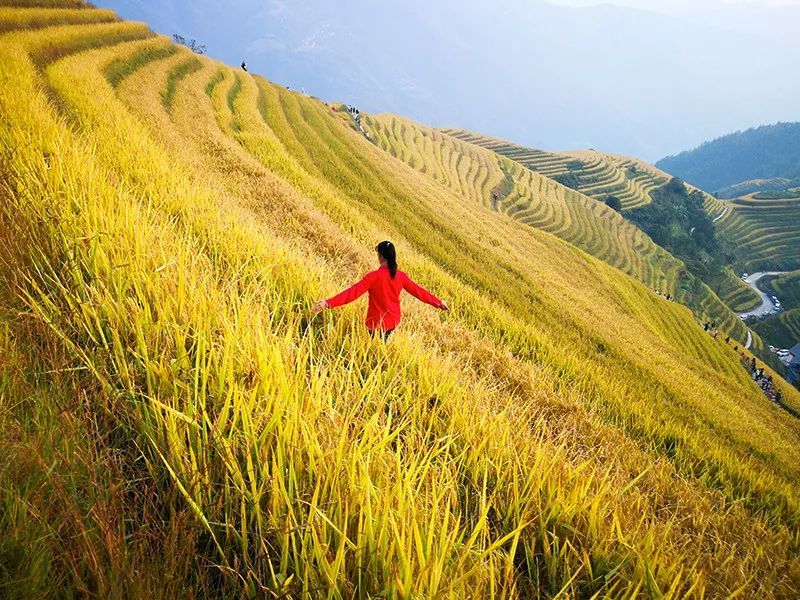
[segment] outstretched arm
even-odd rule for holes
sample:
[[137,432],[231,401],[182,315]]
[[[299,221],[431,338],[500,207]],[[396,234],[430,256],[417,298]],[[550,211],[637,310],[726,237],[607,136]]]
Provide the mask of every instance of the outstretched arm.
[[372,283],[373,278],[373,274],[369,273],[363,277],[360,281],[338,294],[326,300],[319,300],[312,308],[313,312],[317,313],[321,311],[325,308],[335,308],[352,302],[368,291]]
[[403,281],[403,289],[419,300],[437,308],[444,310],[449,310],[445,302],[444,302],[421,286],[420,286],[414,282],[406,275]]

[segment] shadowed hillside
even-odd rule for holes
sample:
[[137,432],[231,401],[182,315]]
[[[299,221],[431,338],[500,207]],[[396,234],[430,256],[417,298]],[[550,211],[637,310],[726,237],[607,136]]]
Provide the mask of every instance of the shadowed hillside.
[[[73,2],[49,2],[50,8],[0,10],[0,348],[0,591],[11,597],[90,595],[101,597],[477,597],[706,596],[793,597],[800,588],[800,422],[756,388],[732,346],[703,332],[687,308],[658,298],[646,285],[579,248],[480,202],[486,189],[514,193],[565,194],[563,189],[477,152],[462,163],[453,151],[422,173],[365,139],[324,103],[178,47],[138,23],[119,21]],[[399,249],[402,268],[451,304],[447,317],[405,301],[406,319],[388,344],[369,338],[362,324],[363,304],[312,318],[309,308],[375,266],[374,243],[388,237]],[[785,408],[800,409],[800,393],[779,382]],[[627,232],[617,215],[604,220]]]
[[721,192],[722,197],[731,197],[731,190],[725,189],[738,185],[750,185],[752,189],[740,189],[738,193],[751,193],[760,187],[755,180],[761,180],[762,189],[775,189],[778,178],[784,178],[786,185],[797,178],[796,186],[800,186],[800,123],[779,123],[774,125],[764,126],[730,134],[705,143],[695,149],[662,159],[656,163],[657,167],[673,174],[709,192]]

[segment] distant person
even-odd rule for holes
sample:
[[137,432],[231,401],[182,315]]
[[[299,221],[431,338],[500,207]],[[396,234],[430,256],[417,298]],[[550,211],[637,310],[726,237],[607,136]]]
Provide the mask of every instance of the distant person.
[[405,272],[398,270],[395,246],[389,241],[382,241],[376,248],[380,267],[364,276],[359,282],[340,293],[326,300],[320,300],[313,306],[312,311],[317,314],[326,308],[335,308],[352,302],[368,291],[369,297],[368,308],[365,324],[372,337],[377,330],[385,341],[401,321],[401,313],[399,296],[403,289],[421,301],[444,311],[449,311],[447,304],[411,280]]
[[782,395],[780,390],[777,390],[775,393],[775,402],[780,403],[781,403],[782,399]]
[[706,333],[709,329],[709,324],[710,323],[706,322],[703,324],[703,328]]
[[241,67],[246,73],[248,70],[247,65],[245,61],[242,61],[241,66]]

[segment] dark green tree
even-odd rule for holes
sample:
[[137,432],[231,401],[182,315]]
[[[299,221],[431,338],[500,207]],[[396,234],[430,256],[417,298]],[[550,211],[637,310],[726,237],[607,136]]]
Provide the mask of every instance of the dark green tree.
[[605,204],[614,210],[618,212],[622,212],[622,204],[619,198],[615,196],[611,195],[606,197]]

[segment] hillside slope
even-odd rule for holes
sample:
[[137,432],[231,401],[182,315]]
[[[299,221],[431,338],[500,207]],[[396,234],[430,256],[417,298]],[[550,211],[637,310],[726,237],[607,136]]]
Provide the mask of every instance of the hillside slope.
[[656,163],[657,167],[709,192],[715,192],[744,182],[782,178],[789,180],[800,178],[800,123],[777,123],[730,134],[705,143],[695,149],[661,159]]
[[[670,180],[670,176],[641,161],[592,151],[556,154],[524,148],[504,141],[461,130],[443,130],[445,134],[473,147],[478,146],[508,159],[503,168],[515,170],[517,177],[532,178],[538,182],[552,178],[575,191],[550,182],[550,193],[542,189],[542,182],[535,192],[528,188],[507,199],[499,208],[528,224],[551,232],[664,293],[669,293],[678,301],[691,308],[699,320],[714,322],[743,344],[748,332],[733,312],[756,305],[759,298],[726,268],[713,280],[713,290],[689,271],[683,263],[657,244],[627,219],[617,215],[604,205],[608,195],[614,195],[622,202],[623,214],[649,204],[653,193]],[[424,147],[415,155],[408,154],[405,148],[411,142],[422,143],[420,139],[435,137],[433,133],[407,122],[396,126],[382,125],[376,135],[378,143],[406,161],[427,167],[418,157],[429,149]],[[723,204],[706,194],[703,201],[703,210],[712,215],[723,215]],[[523,166],[525,175],[521,175],[518,167],[507,166],[509,162]],[[754,338],[754,348],[763,347],[757,334]],[[417,131],[408,136],[407,129],[417,127]]]
[[[550,152],[528,148],[496,138],[459,129],[441,129],[447,134],[467,142],[484,147],[510,159],[535,172],[558,181],[564,185],[602,202],[613,196],[620,200],[622,211],[630,210],[649,204],[652,200],[652,192],[667,183],[673,175],[636,158],[602,152],[593,149],[569,152]],[[704,209],[712,217],[719,216],[724,208],[723,202],[704,192]]]
[[800,268],[800,198],[774,199],[761,199],[752,194],[748,196],[724,202],[728,209],[716,224],[720,234],[735,244],[741,257],[737,269],[746,271],[773,270],[792,270]]
[[464,141],[484,147],[517,162],[531,170],[553,179],[573,189],[603,202],[609,196],[616,196],[621,202],[623,211],[650,202],[650,191],[669,180],[668,176],[645,164],[627,157],[606,154],[592,150],[569,153],[555,153],[527,148],[498,139],[458,129],[443,129],[445,133]]
[[800,269],[775,277],[764,279],[764,288],[773,291],[781,301],[783,311],[760,321],[754,325],[754,329],[767,336],[769,343],[780,348],[790,348],[800,342]]
[[[88,7],[67,18],[60,9],[0,10],[0,151],[0,561],[5,595],[24,597],[73,593],[111,597],[242,596],[419,597],[686,596],[738,594],[789,598],[800,590],[800,421],[766,399],[749,378],[733,348],[704,334],[685,307],[663,301],[633,278],[546,232],[507,217],[397,160],[350,129],[325,104],[173,46],[141,24],[107,20]],[[453,312],[444,319],[408,302],[405,322],[387,346],[365,335],[361,305],[312,319],[308,308],[375,265],[374,243],[386,237],[397,243],[403,268],[450,303]],[[784,386],[785,406],[800,409],[800,393]]]

